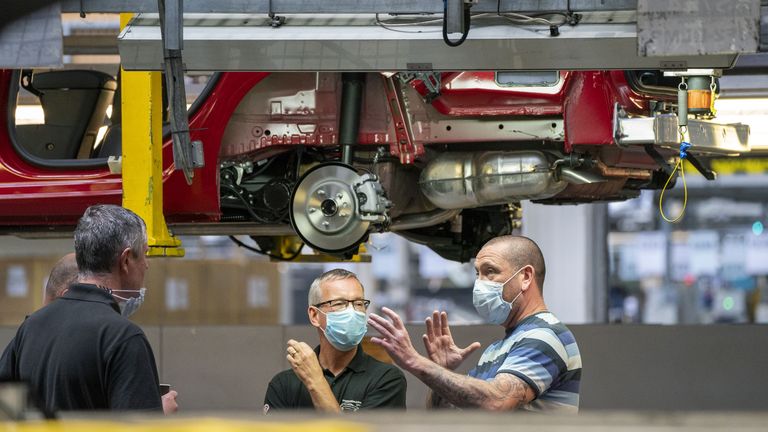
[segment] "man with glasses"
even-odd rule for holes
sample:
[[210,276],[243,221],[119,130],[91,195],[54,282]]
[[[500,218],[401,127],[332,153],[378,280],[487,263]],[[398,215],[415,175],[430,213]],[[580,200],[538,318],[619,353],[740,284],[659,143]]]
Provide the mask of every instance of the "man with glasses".
[[272,409],[290,409],[311,408],[327,412],[356,411],[360,409],[383,408],[405,408],[406,383],[404,375],[397,367],[381,362],[366,354],[360,344],[367,329],[366,311],[370,303],[364,296],[363,286],[354,273],[341,269],[335,269],[322,274],[312,282],[308,297],[308,315],[311,325],[317,329],[320,343],[314,350],[306,343],[292,340],[287,341],[287,359],[292,368],[277,374],[270,382],[265,396],[264,413]]

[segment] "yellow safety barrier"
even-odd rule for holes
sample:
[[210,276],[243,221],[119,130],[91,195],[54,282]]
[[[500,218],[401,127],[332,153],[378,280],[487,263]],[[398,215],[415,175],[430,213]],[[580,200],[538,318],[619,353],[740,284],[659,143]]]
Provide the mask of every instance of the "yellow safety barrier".
[[360,424],[335,420],[299,422],[292,423],[280,422],[235,421],[213,418],[203,418],[201,419],[174,419],[152,420],[139,420],[131,422],[76,420],[6,423],[0,422],[0,431],[29,432],[102,432],[106,431],[113,432],[290,432],[303,430],[317,432],[366,432],[370,429]]

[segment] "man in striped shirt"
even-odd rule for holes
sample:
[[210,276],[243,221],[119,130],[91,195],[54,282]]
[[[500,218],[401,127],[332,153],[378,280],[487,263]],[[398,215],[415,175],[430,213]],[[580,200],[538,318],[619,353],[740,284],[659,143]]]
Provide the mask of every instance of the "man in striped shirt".
[[447,321],[447,314],[435,312],[427,321],[427,333],[423,337],[429,359],[417,353],[399,316],[387,308],[381,310],[391,321],[374,313],[369,316],[369,324],[381,333],[381,337],[371,339],[385,348],[396,363],[425,383],[432,391],[428,404],[432,407],[482,408],[492,410],[514,410],[578,412],[581,369],[581,358],[574,336],[567,327],[548,311],[543,299],[543,285],[546,271],[543,256],[535,242],[523,236],[503,236],[492,239],[484,245],[476,257],[475,266],[478,277],[473,290],[473,302],[478,312],[487,322],[503,326],[506,331],[505,337],[493,343],[486,349],[476,367],[466,376],[453,372],[467,356],[481,346],[476,342],[463,349],[455,345]]

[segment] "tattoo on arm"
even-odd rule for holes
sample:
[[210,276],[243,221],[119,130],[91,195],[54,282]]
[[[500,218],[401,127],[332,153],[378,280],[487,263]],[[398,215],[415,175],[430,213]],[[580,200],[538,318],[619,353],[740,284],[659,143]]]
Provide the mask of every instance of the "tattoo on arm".
[[428,395],[427,402],[427,408],[436,409],[446,409],[455,408],[455,406],[443,398],[437,393],[430,390]]
[[495,410],[506,410],[519,408],[532,400],[534,396],[532,389],[524,382],[511,374],[502,373],[490,381],[486,381],[457,374],[433,364],[429,369],[421,372],[419,378],[428,385],[443,403],[447,402],[461,408],[483,408]]

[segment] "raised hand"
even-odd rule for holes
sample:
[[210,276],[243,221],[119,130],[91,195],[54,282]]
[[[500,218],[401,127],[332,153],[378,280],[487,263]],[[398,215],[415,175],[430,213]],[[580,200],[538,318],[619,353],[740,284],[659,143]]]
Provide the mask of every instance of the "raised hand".
[[288,341],[287,352],[287,360],[298,377],[308,388],[312,388],[319,383],[325,382],[322,369],[319,363],[317,356],[312,348],[307,344],[303,342],[299,342],[292,339]]
[[398,315],[388,308],[384,307],[381,312],[392,321],[373,313],[369,314],[368,324],[380,333],[382,337],[372,337],[370,342],[383,346],[395,363],[408,371],[421,356],[417,352],[413,346],[407,331],[402,321]]
[[481,347],[480,342],[475,342],[463,349],[458,347],[453,340],[449,327],[448,322],[447,312],[442,312],[434,311],[432,315],[425,320],[426,326],[426,333],[422,337],[427,352],[430,359],[434,362],[450,370],[454,370],[473,352]]

